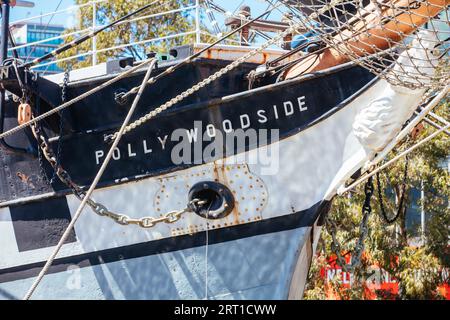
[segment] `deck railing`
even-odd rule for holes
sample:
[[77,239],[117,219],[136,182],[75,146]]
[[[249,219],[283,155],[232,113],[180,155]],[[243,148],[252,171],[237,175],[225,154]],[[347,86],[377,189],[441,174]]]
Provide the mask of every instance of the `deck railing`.
[[[186,7],[176,8],[166,11],[154,14],[147,15],[129,19],[122,21],[118,25],[159,17],[171,14],[180,14],[188,12],[192,12],[194,23],[194,30],[190,31],[156,37],[134,42],[122,44],[111,47],[98,49],[96,36],[92,41],[92,47],[90,51],[55,60],[34,66],[33,68],[40,68],[66,61],[83,58],[83,57],[92,56],[92,65],[96,65],[98,62],[97,58],[98,54],[106,51],[122,49],[128,47],[177,38],[195,34],[195,41],[200,44],[202,32],[200,26],[200,16],[201,4],[200,0],[195,0],[192,5]],[[72,36],[81,35],[103,27],[97,24],[97,13],[98,5],[109,0],[95,0],[80,5],[76,5],[60,10],[10,22],[11,26],[29,23],[50,16],[70,13],[85,7],[91,7],[93,17],[91,26],[86,28],[57,36],[22,44],[9,48],[9,51],[41,45],[49,42],[61,39],[62,40]]]

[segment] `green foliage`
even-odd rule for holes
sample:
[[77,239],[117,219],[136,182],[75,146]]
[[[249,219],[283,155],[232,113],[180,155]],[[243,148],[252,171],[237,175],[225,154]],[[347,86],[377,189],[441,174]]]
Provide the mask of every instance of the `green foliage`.
[[[442,298],[437,290],[438,284],[442,284],[441,269],[450,267],[449,255],[450,209],[448,199],[450,199],[450,175],[444,162],[450,155],[450,137],[442,133],[439,136],[410,154],[406,198],[406,207],[423,208],[426,214],[425,242],[420,237],[421,232],[415,233],[408,230],[405,220],[412,211],[404,210],[394,224],[387,224],[381,216],[379,203],[376,190],[372,199],[372,213],[369,219],[369,233],[365,243],[365,254],[363,255],[361,267],[356,270],[354,276],[356,280],[351,288],[343,288],[336,284],[325,284],[319,271],[325,266],[323,257],[332,256],[330,230],[324,227],[318,247],[319,256],[313,263],[309,276],[309,281],[305,295],[305,299],[322,299],[331,287],[340,299],[366,299],[364,288],[370,266],[377,265],[391,274],[399,282],[399,295],[389,298],[406,299],[437,299]],[[364,198],[363,185],[360,185],[356,190],[344,196],[335,198],[329,216],[338,225],[337,237],[342,247],[343,253],[352,252],[359,234],[359,223],[361,219],[361,208]],[[380,175],[383,190],[390,186],[392,195],[385,191],[385,204],[388,214],[394,214],[401,194],[405,161],[403,158]],[[434,112],[446,119],[450,118],[450,103],[446,99]],[[437,129],[425,124],[415,141],[427,136]],[[408,140],[391,152],[388,158],[391,158],[415,142]],[[426,201],[421,202],[420,197],[412,197],[412,190],[420,191],[422,186]],[[385,292],[378,292],[378,298],[386,298]]]
[[319,254],[316,259],[314,259],[311,265],[309,274],[310,278],[306,285],[304,299],[313,300],[324,300],[327,298],[326,293],[324,289],[326,285],[325,281],[325,277],[323,275],[321,271],[327,266],[327,262],[326,258],[323,254]]
[[440,267],[439,259],[435,257],[433,253],[429,253],[426,247],[420,248],[410,248],[406,247],[401,251],[400,256],[397,277],[399,281],[399,289],[403,298],[410,299],[432,299],[441,298],[436,288],[442,280],[438,271]]

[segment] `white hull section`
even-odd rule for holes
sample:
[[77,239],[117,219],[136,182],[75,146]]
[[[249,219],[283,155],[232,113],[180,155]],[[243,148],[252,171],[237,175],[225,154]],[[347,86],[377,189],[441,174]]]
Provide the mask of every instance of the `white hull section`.
[[[68,266],[66,271],[46,275],[34,294],[32,299],[204,299],[207,294],[207,299],[288,299],[287,291],[295,265],[298,251],[305,241],[310,229],[307,227],[235,240],[208,246],[207,259],[205,246],[148,256],[81,268],[75,265]],[[0,297],[4,299],[21,299],[31,285],[34,277],[0,284]]]

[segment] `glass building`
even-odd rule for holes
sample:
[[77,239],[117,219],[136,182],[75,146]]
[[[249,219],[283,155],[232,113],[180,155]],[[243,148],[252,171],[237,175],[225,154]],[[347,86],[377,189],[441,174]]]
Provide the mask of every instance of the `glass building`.
[[[19,46],[38,41],[47,40],[47,41],[33,45],[21,48],[17,50],[20,58],[26,61],[29,61],[37,57],[39,57],[52,51],[63,43],[63,39],[52,39],[62,34],[65,29],[63,26],[34,23],[25,23],[11,26],[11,31],[16,43],[16,46]],[[55,63],[50,65],[34,69],[49,73],[57,73],[63,71]]]

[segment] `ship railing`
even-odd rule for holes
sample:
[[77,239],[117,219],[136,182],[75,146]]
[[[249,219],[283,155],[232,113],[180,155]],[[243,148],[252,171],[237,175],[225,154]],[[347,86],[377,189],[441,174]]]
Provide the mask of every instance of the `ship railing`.
[[[182,13],[194,11],[194,30],[186,32],[184,32],[128,43],[105,48],[98,49],[97,44],[96,37],[93,37],[92,48],[90,51],[55,60],[37,65],[31,68],[39,68],[71,60],[83,58],[88,56],[92,56],[92,65],[98,64],[97,55],[100,53],[113,50],[117,50],[138,45],[167,40],[190,35],[195,35],[195,42],[201,43],[200,14],[201,7],[200,0],[195,0],[194,5],[169,10],[162,12],[138,17],[122,21],[117,25],[121,25],[172,14]],[[68,12],[72,12],[81,8],[91,6],[93,15],[92,24],[87,28],[81,30],[77,30],[52,37],[14,46],[8,49],[10,51],[41,45],[52,41],[65,39],[76,35],[83,34],[99,29],[103,25],[97,25],[97,5],[110,0],[95,0],[79,5],[75,5],[64,9],[27,18],[18,20],[11,22],[11,26],[17,26],[32,21],[40,20],[40,19],[58,14],[63,14]]]
[[136,45],[140,45],[149,43],[154,42],[162,41],[172,39],[178,37],[182,37],[190,35],[195,34],[195,31],[191,31],[189,32],[181,33],[155,38],[148,39],[137,42],[135,42],[119,45],[112,47],[105,48],[97,50],[94,52],[91,51],[75,55],[49,62],[40,64],[32,67],[32,69],[35,68],[43,67],[57,63],[68,61],[85,57],[93,54],[97,54],[108,51],[112,50],[116,50]]
[[10,25],[12,26],[26,22],[30,21],[34,21],[38,19],[42,19],[42,18],[72,11],[77,10],[77,9],[89,6],[94,6],[99,3],[106,2],[110,1],[108,0],[94,0],[96,1],[92,1],[79,5],[74,5],[67,8],[56,11],[43,14],[35,16],[29,17],[11,22]]

